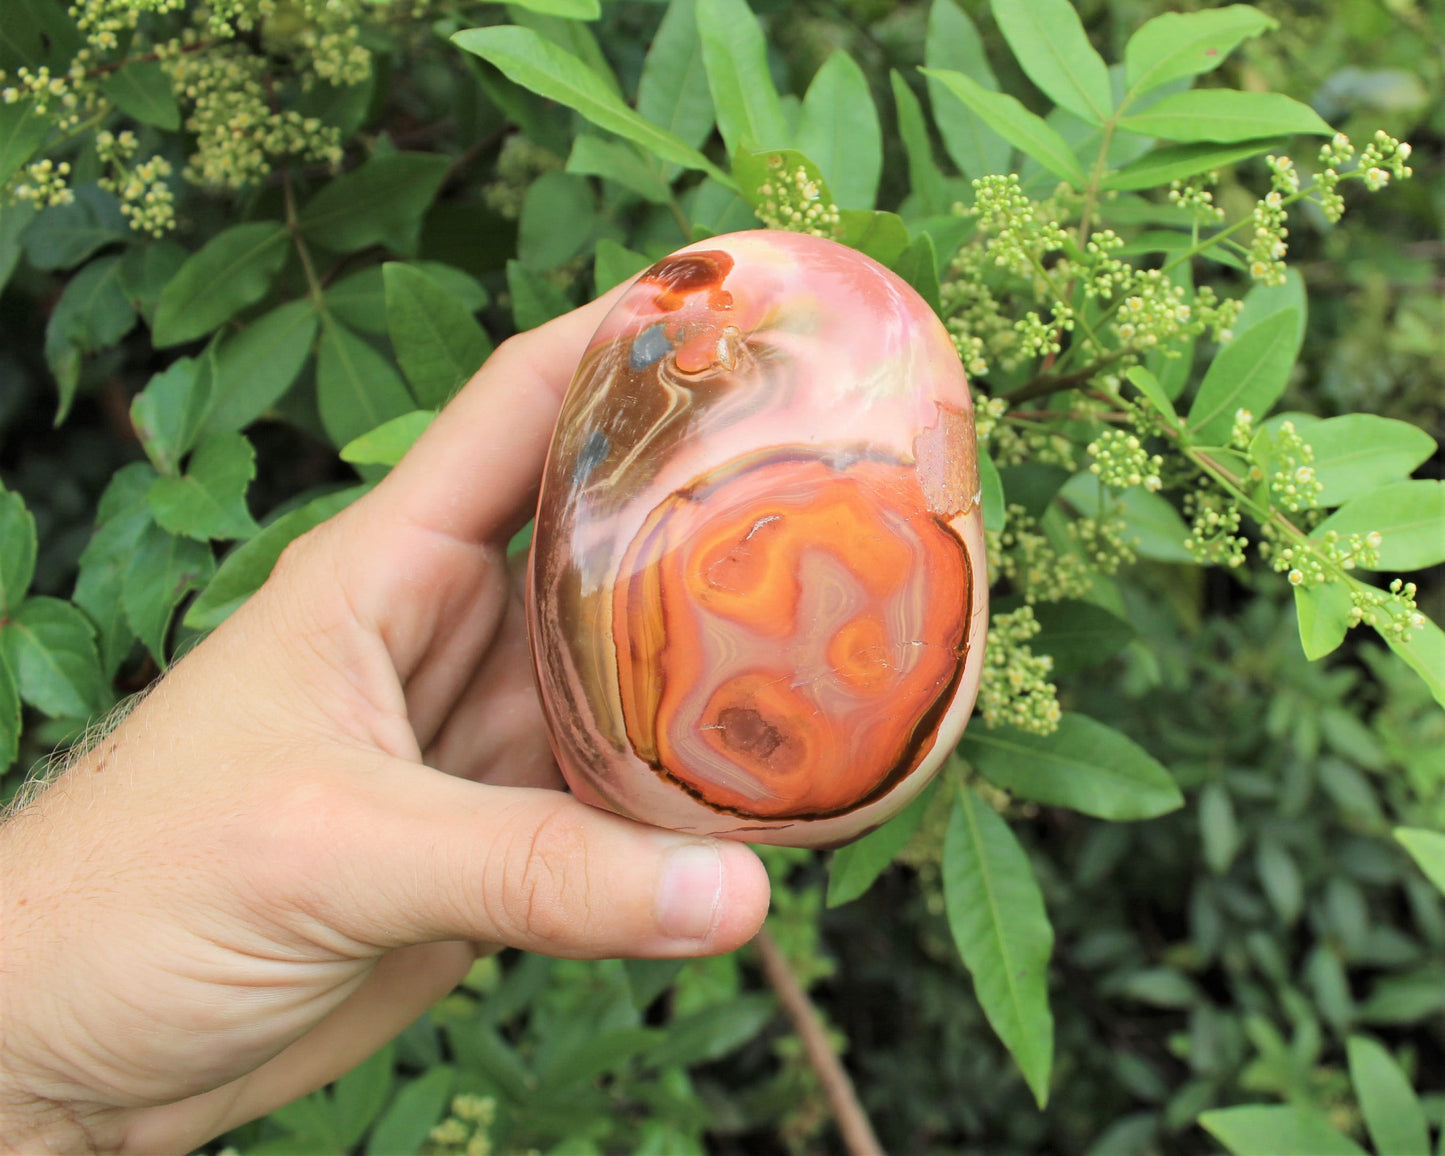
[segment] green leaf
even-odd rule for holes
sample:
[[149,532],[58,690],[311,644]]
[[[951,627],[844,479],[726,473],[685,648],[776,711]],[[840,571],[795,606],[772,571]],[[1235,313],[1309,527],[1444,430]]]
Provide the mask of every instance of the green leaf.
[[287,257],[289,235],[284,225],[273,220],[232,226],[213,237],[202,249],[188,259],[160,295],[152,328],[153,341],[159,349],[207,336],[241,310],[266,296]]
[[1301,434],[1314,450],[1313,466],[1316,478],[1325,487],[1319,499],[1322,507],[1336,506],[1375,489],[1404,480],[1437,450],[1436,441],[1422,429],[1409,423],[1363,413],[1340,416],[1312,424]]
[[831,908],[851,902],[865,893],[916,833],[936,789],[936,785],[930,785],[892,819],[855,842],[841,848],[833,854],[830,864],[826,903]]
[[1423,479],[1401,482],[1375,490],[1349,501],[1315,530],[1311,536],[1317,539],[1332,531],[1347,539],[1351,535],[1378,532],[1384,537],[1380,549],[1380,570],[1407,571],[1423,569],[1445,562],[1445,482]]
[[897,214],[885,211],[843,209],[840,213],[839,241],[869,256],[885,266],[891,265],[910,244],[908,228]]
[[259,530],[246,507],[245,494],[256,471],[255,452],[250,442],[240,433],[214,434],[199,445],[191,455],[184,475],[177,477],[158,477],[151,487],[149,500],[153,518],[164,530],[200,540],[249,538]]
[[346,444],[340,451],[341,459],[353,464],[376,464],[390,466],[397,464],[436,417],[436,410],[425,409],[410,412],[393,419]]
[[1102,188],[1116,190],[1131,190],[1153,188],[1215,169],[1227,168],[1244,159],[1265,153],[1282,151],[1286,142],[1280,137],[1267,137],[1222,145],[1208,141],[1170,145],[1155,148],[1105,177]]
[[714,114],[696,21],[696,0],[670,0],[644,61],[636,99],[637,111],[648,120],[666,130],[689,147],[697,147],[707,139],[714,127]]
[[525,197],[519,222],[517,256],[527,267],[543,272],[556,268],[581,252],[594,235],[596,219],[595,201],[590,183],[582,177],[558,171],[544,173],[531,183]]
[[1255,867],[1266,896],[1283,923],[1291,927],[1298,919],[1303,903],[1303,886],[1299,870],[1293,858],[1277,839],[1266,835],[1262,837],[1256,848]]
[[418,247],[423,217],[438,192],[451,164],[446,156],[425,153],[397,152],[372,157],[353,171],[326,183],[299,213],[299,224],[307,239],[340,252],[351,252],[378,244],[405,255],[413,255]]
[[516,327],[519,332],[535,328],[573,308],[573,303],[543,276],[529,269],[516,259],[507,262],[507,282],[512,301]]
[[1126,372],[1126,376],[1158,413],[1162,415],[1170,425],[1177,425],[1177,415],[1171,400],[1158,379],[1147,369],[1141,366],[1133,366]]
[[1372,1143],[1380,1156],[1430,1156],[1429,1129],[1423,1108],[1407,1077],[1387,1050],[1372,1038],[1352,1035],[1346,1043],[1351,1081],[1362,1110]]
[[338,1121],[331,1109],[331,1103],[324,1091],[318,1090],[282,1106],[271,1113],[271,1119],[290,1133],[288,1148],[294,1149],[295,1141],[303,1141],[306,1149],[316,1153],[338,1154],[341,1150],[340,1138],[337,1128]]
[[1431,883],[1445,894],[1445,834],[1425,829],[1401,827],[1394,830],[1395,837],[1410,854]]
[[431,1129],[441,1121],[453,1089],[454,1079],[453,1069],[445,1065],[432,1068],[400,1089],[379,1120],[368,1141],[366,1151],[369,1156],[413,1156],[421,1151]]
[[79,560],[79,569],[72,600],[95,624],[101,662],[107,676],[113,676],[129,653],[135,638],[124,612],[122,600],[123,579],[142,536],[152,521],[148,499],[151,483],[159,476],[148,462],[135,462],[121,468],[110,481],[100,499],[95,529]]
[[112,73],[102,81],[101,86],[112,102],[123,112],[140,122],[168,131],[179,130],[181,122],[180,109],[173,94],[169,77],[160,64],[154,61],[137,60]]
[[317,395],[322,423],[333,444],[339,447],[392,419],[418,407],[393,365],[368,342],[342,325],[327,317],[323,321],[317,364]]
[[941,319],[943,312],[940,297],[940,288],[937,264],[937,258],[932,239],[927,233],[919,233],[904,252],[892,263],[891,268],[911,286]]
[[589,21],[598,19],[601,14],[600,0],[483,0],[490,3],[506,3],[522,9],[542,15],[559,17],[564,19]]
[[30,597],[11,616],[5,629],[21,697],[48,716],[58,718],[85,718],[105,708],[108,696],[91,623],[83,613],[69,602],[49,597]]
[[15,658],[11,655],[12,647],[9,631],[0,626],[0,774],[12,765],[18,754],[22,715],[22,706],[19,693]]
[[122,581],[122,604],[130,627],[162,668],[166,667],[165,644],[172,615],[177,605],[189,590],[205,584],[213,572],[214,562],[209,546],[195,539],[173,535],[151,522],[141,534]]
[[1049,735],[1035,735],[1005,727],[989,730],[976,727],[966,732],[959,751],[991,782],[1015,795],[1041,804],[1070,808],[1095,817],[1118,821],[1153,818],[1181,807],[1184,800],[1168,771],[1142,748],[1121,733],[1085,715],[1065,711],[1057,731]]
[[90,182],[73,187],[74,200],[68,204],[48,207],[39,212],[24,235],[23,246],[27,260],[36,268],[45,270],[68,269],[75,267],[106,245],[127,240],[132,234],[115,195]]
[[[1182,545],[1190,531],[1178,512],[1163,496],[1134,486],[1117,496],[1118,514],[1124,519],[1124,536],[1140,556],[1158,561],[1194,564],[1194,559]],[[1080,473],[1071,478],[1058,493],[1084,517],[1098,517],[1105,509],[1104,501],[1107,495],[1111,511],[1115,500],[1091,473]]]
[[625,105],[612,89],[580,60],[529,29],[509,26],[464,30],[451,38],[461,48],[487,59],[516,84],[570,107],[596,125],[638,143],[654,155],[687,168],[704,171],[727,186],[731,180],[697,150],[666,130],[658,127]]
[[145,389],[133,399],[130,410],[131,423],[147,455],[160,473],[173,476],[178,475],[181,458],[193,447],[213,400],[214,376],[210,358],[203,356],[199,358],[179,358],[165,370],[152,376]]
[[1333,135],[1334,130],[1308,106],[1282,94],[1245,92],[1216,88],[1187,91],[1166,97],[1145,111],[1121,118],[1118,125],[1129,132],[1181,142],[1207,141],[1230,143],[1270,136],[1282,136],[1298,134]]
[[769,996],[749,993],[711,1005],[687,1015],[679,1016],[668,1023],[665,1036],[641,1058],[650,1067],[691,1066],[721,1059],[755,1037],[777,1015],[777,1003]]
[[[591,175],[611,180],[654,204],[669,204],[672,196],[670,187],[663,178],[654,160],[641,152],[631,142],[583,134],[575,139],[565,167],[568,174]],[[590,234],[595,216],[589,195],[587,207],[587,223]]]
[[1003,819],[970,789],[960,790],[944,841],[942,868],[946,913],[957,947],[974,980],[976,994],[993,1029],[1014,1056],[1041,1109],[1047,1103],[1053,1048],[1053,1018],[1048,1004],[1047,969],[1054,936],[1029,859]]
[[0,204],[0,292],[6,287],[20,258],[23,248],[22,242],[37,215],[37,210],[29,202],[17,203]]
[[1235,814],[1232,800],[1223,785],[1215,780],[1205,784],[1200,793],[1197,810],[1204,858],[1211,871],[1221,875],[1226,872],[1238,853],[1242,840]]
[[1295,337],[1300,319],[1297,309],[1287,309],[1274,314],[1245,330],[1219,351],[1206,373],[1187,418],[1190,431],[1199,443],[1219,445],[1227,441],[1238,409],[1248,409],[1258,418],[1269,412],[1283,392],[1296,356]]
[[283,304],[256,319],[239,332],[225,336],[214,351],[214,400],[202,426],[206,433],[234,432],[245,428],[272,408],[291,388],[311,354],[318,330],[318,318],[313,302],[309,298]]
[[866,77],[856,62],[844,50],[834,50],[813,78],[804,97],[797,132],[797,147],[815,162],[827,180],[835,201],[841,208],[871,209],[875,202],[883,162],[881,125]]
[[904,145],[908,166],[910,187],[918,202],[920,211],[926,215],[940,213],[948,209],[943,175],[932,154],[932,147],[920,103],[898,70],[891,70],[890,78],[898,122],[899,135]]
[[1149,20],[1132,34],[1125,49],[1126,91],[1131,98],[1176,79],[1213,71],[1243,41],[1278,27],[1277,21],[1249,5],[1237,4],[1221,8],[1188,13],[1166,13]]
[[600,296],[604,292],[650,266],[654,262],[645,255],[626,248],[609,238],[600,238],[596,245],[594,263],[594,282],[596,294]]
[[292,541],[343,509],[367,491],[369,486],[355,486],[329,493],[314,499],[270,523],[252,538],[228,554],[209,583],[188,609],[184,624],[190,629],[204,630],[216,627],[265,582],[286,546]]
[[1128,622],[1094,603],[1070,599],[1057,602],[1042,602],[1034,605],[1034,614],[1042,629],[1031,648],[1036,652],[1049,655],[1053,660],[1053,676],[1066,675],[1100,664],[1121,651],[1136,637],[1135,628]]
[[968,76],[955,71],[926,68],[921,70],[927,76],[936,80],[974,111],[986,125],[1059,177],[1077,187],[1084,187],[1086,179],[1078,159],[1057,131],[1011,96],[990,91]]
[[[510,4],[507,11],[514,24],[531,29],[547,40],[583,62],[618,98],[622,99],[622,89],[613,69],[592,31],[582,22],[528,11]],[[566,149],[558,148],[559,154]]]
[[666,1035],[658,1030],[642,1027],[619,1027],[588,1034],[577,1040],[578,1046],[551,1053],[539,1068],[536,1079],[544,1090],[561,1091],[588,1082],[613,1070],[664,1040]]
[[1382,635],[1392,651],[1420,676],[1429,688],[1436,702],[1445,708],[1445,632],[1433,622],[1427,619],[1424,625],[1412,627],[1410,640],[1405,642],[1388,635]]
[[[136,306],[132,306],[120,281],[120,256],[98,257],[68,281],[45,327],[45,355],[54,367],[58,356],[67,348],[93,353],[116,344],[136,323]],[[68,390],[62,390],[62,417],[71,399]]]
[[753,150],[785,148],[792,143],[779,96],[771,77],[767,60],[767,47],[761,29],[746,0],[697,0],[696,17],[704,64],[719,129],[729,156],[744,148]]
[[1308,312],[1308,297],[1303,278],[1297,269],[1286,269],[1285,283],[1278,285],[1255,284],[1245,295],[1243,308],[1233,328],[1236,335],[1240,335],[1279,313],[1292,309],[1298,314],[1290,345],[1292,359],[1297,357],[1302,347]]
[[22,100],[9,105],[0,101],[0,184],[6,182],[28,162],[49,134],[51,123],[49,116],[36,113],[33,100]]
[[37,537],[36,522],[20,495],[8,490],[0,482],[0,621],[12,615],[24,599],[33,578],[37,554]]
[[473,375],[492,352],[491,339],[469,310],[426,274],[412,266],[391,262],[384,266],[388,323],[393,350],[421,408],[432,409],[443,406]]
[[[342,279],[327,289],[325,297],[327,307],[343,324],[362,332],[375,335],[388,335],[386,311],[384,273],[381,265],[375,265]],[[456,267],[433,261],[408,261],[408,265],[421,271],[439,284],[472,314],[488,305],[490,298],[486,290],[470,276]]]
[[1341,581],[1331,581],[1318,586],[1294,586],[1294,597],[1301,643],[1305,656],[1312,661],[1320,659],[1333,652],[1343,641],[1349,628],[1349,614],[1352,604],[1348,585]]
[[121,276],[122,288],[134,307],[141,315],[148,325],[153,325],[155,311],[162,293],[184,264],[189,255],[183,247],[170,240],[151,240],[145,244],[129,248],[122,257]]
[[1006,523],[1006,512],[1004,492],[1000,475],[996,465],[985,452],[978,457],[981,491],[981,502],[985,529],[992,531],[1002,531]]
[[1110,119],[1114,106],[1107,65],[1089,41],[1075,6],[1067,0],[992,0],[991,6],[996,22],[1022,68],[1035,85],[1057,104],[1090,124],[1101,125]]
[[369,1126],[385,1105],[394,1082],[395,1045],[389,1042],[361,1064],[335,1082],[332,1100],[332,1115],[338,1127],[338,1139],[343,1150],[350,1151],[357,1145]]
[[[952,99],[939,81],[930,75],[927,81],[934,119],[947,152],[964,176],[973,178],[1010,171],[1011,148],[1008,142],[969,106]],[[935,0],[931,3],[925,46],[925,62],[929,70],[951,70],[970,77],[986,91],[997,92],[999,86],[985,54],[983,43],[970,17],[952,0]]]
[[1235,1156],[1367,1156],[1364,1150],[1333,1128],[1316,1109],[1289,1105],[1248,1105],[1206,1112],[1199,1116],[1199,1124]]

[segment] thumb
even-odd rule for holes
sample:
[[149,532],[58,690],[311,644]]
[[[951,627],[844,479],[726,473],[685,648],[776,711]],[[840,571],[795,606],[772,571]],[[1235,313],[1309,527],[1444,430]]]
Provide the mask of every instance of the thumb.
[[560,791],[481,785],[385,755],[358,751],[345,768],[298,783],[273,813],[266,856],[283,900],[353,940],[382,949],[424,942],[459,939],[506,945],[567,958],[671,957],[718,954],[738,948],[755,934],[768,911],[768,877],[758,857],[743,844],[661,831],[591,807]]

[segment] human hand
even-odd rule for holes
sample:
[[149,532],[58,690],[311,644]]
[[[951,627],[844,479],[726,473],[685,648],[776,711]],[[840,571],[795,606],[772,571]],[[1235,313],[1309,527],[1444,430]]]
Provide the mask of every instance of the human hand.
[[752,937],[767,910],[767,874],[747,847],[661,832],[588,807],[561,791],[550,754],[532,681],[520,589],[506,563],[506,541],[527,516],[566,379],[609,302],[603,300],[504,344],[376,490],[289,548],[266,586],[164,678],[123,723],[0,831],[0,1149],[180,1153],[338,1077],[407,1025],[462,978],[478,952],[505,944],[568,957],[705,955],[731,950]]

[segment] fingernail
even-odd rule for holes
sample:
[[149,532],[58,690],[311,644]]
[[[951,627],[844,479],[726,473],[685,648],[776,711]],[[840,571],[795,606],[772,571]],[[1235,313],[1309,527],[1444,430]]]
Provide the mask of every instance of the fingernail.
[[676,939],[704,939],[712,932],[721,900],[723,868],[718,850],[711,843],[685,843],[668,854],[657,900],[657,921],[662,935]]

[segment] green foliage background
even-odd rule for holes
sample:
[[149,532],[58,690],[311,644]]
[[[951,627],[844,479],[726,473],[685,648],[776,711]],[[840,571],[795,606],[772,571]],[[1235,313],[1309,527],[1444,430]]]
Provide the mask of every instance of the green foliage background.
[[[886,1149],[900,1153],[1427,1152],[1445,1117],[1445,874],[1445,507],[1438,450],[1445,396],[1445,11],[1423,0],[1213,6],[1186,0],[779,0],[533,0],[510,6],[449,0],[5,1],[0,58],[0,758],[3,793],[232,611],[262,581],[284,545],[381,477],[499,341],[578,304],[691,239],[766,224],[834,235],[894,267],[946,317],[978,392],[996,614],[980,716],[934,790],[883,830],[832,856],[769,849],[774,935],[828,1019]],[[479,963],[463,987],[346,1079],[216,1143],[243,1153],[814,1152],[838,1146],[819,1087],[748,950],[719,961],[585,964],[511,955]],[[1319,149],[1335,129],[1365,150],[1379,131],[1414,145],[1408,160],[1383,142],[1367,164]],[[1288,213],[1287,268],[1271,245],[1281,237],[1271,187]]]

